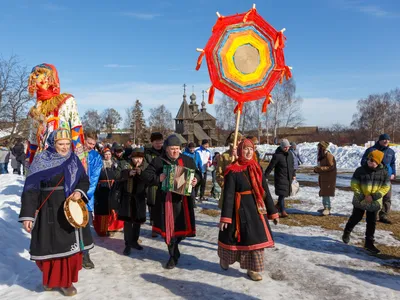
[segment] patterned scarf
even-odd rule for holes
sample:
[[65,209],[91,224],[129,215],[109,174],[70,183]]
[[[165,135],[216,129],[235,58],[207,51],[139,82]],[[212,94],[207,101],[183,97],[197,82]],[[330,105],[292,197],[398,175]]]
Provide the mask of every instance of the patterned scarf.
[[254,151],[254,145],[252,141],[248,139],[246,139],[239,144],[237,149],[238,159],[237,161],[228,166],[225,172],[225,175],[231,171],[234,172],[244,172],[247,168],[250,178],[250,182],[255,198],[259,214],[266,214],[266,209],[264,201],[264,197],[265,193],[264,189],[262,185],[262,171],[255,158],[254,159],[255,155],[250,159],[245,158],[244,153],[244,149],[247,147],[252,147]]
[[77,156],[70,151],[65,157],[56,152],[55,147],[55,137],[58,131],[66,129],[60,129],[52,132],[47,139],[48,147],[46,150],[36,155],[28,171],[28,173],[24,187],[24,191],[33,190],[40,190],[40,183],[43,181],[48,181],[55,175],[63,173],[65,179],[64,182],[64,188],[65,196],[68,197],[73,191],[81,176],[85,171],[82,164]]

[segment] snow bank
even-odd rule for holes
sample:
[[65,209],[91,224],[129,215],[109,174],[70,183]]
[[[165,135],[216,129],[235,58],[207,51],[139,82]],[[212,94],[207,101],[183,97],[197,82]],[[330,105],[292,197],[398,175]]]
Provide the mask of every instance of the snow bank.
[[[335,157],[337,164],[337,168],[343,170],[354,171],[360,164],[361,159],[363,154],[367,148],[363,146],[359,146],[355,145],[351,146],[338,146],[330,143],[329,150]],[[315,166],[317,163],[317,143],[301,143],[296,146],[299,150],[301,159],[303,160],[304,166]],[[275,145],[264,144],[257,146],[262,158],[266,154],[273,154],[278,146]],[[394,146],[390,147],[395,151],[397,159],[396,164],[396,170],[400,171],[400,146]],[[222,153],[228,149],[227,147],[218,147],[210,149],[213,153],[216,151]]]

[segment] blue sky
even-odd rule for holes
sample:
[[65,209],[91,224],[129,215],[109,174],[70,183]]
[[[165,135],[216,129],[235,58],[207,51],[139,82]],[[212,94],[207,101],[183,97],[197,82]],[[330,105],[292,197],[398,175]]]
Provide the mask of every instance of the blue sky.
[[[4,58],[14,53],[29,67],[45,62],[54,64],[59,71],[62,91],[71,93],[76,97],[81,115],[88,109],[94,108],[100,111],[108,107],[117,108],[125,118],[124,110],[138,98],[142,101],[146,115],[149,108],[164,103],[175,116],[182,100],[182,84],[187,83],[190,94],[194,90],[200,100],[201,90],[209,88],[209,80],[205,61],[199,73],[194,70],[198,54],[195,49],[204,47],[211,33],[211,29],[216,20],[216,10],[223,15],[245,12],[251,8],[253,1],[237,0],[201,0],[133,1],[123,0],[105,1],[82,0],[54,1],[0,0],[0,53]],[[285,27],[287,40],[285,51],[286,63],[292,67],[297,86],[297,94],[304,98],[303,113],[307,125],[328,126],[336,122],[349,124],[356,109],[357,100],[370,94],[385,92],[400,86],[400,1],[390,0],[291,0],[281,1],[264,0],[256,2],[258,12],[278,30]],[[214,113],[213,106],[208,109]]]

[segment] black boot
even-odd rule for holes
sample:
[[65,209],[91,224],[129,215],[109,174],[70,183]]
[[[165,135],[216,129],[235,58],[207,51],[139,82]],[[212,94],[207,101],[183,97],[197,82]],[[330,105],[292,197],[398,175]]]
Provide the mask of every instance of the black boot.
[[392,220],[391,222],[385,215],[385,217],[381,217],[379,218],[379,222],[386,224],[390,224],[388,225],[392,224]]
[[365,239],[367,240],[365,240],[365,244],[364,248],[373,254],[377,254],[380,253],[380,250],[374,246],[374,240]]
[[143,250],[143,247],[136,241],[132,243],[131,246],[133,248],[139,250]]
[[93,269],[95,267],[93,262],[91,261],[90,257],[89,252],[87,252],[83,254],[83,260],[82,264],[83,268],[88,269]]
[[351,231],[344,230],[342,237],[343,242],[346,244],[348,244],[350,240],[350,237]]
[[166,265],[166,269],[171,269],[175,268],[176,264],[174,257],[170,257],[170,258]]
[[131,247],[130,246],[126,246],[124,250],[123,251],[123,255],[128,256],[130,255],[131,251]]

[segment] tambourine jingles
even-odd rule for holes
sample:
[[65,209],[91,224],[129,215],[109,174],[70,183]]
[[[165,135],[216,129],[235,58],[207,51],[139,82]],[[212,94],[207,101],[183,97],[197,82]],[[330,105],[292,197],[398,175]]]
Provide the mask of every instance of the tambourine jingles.
[[89,214],[85,203],[82,199],[76,200],[72,200],[69,198],[67,198],[64,203],[64,212],[67,220],[70,224],[72,226],[79,229],[84,227],[88,224],[89,218]]

